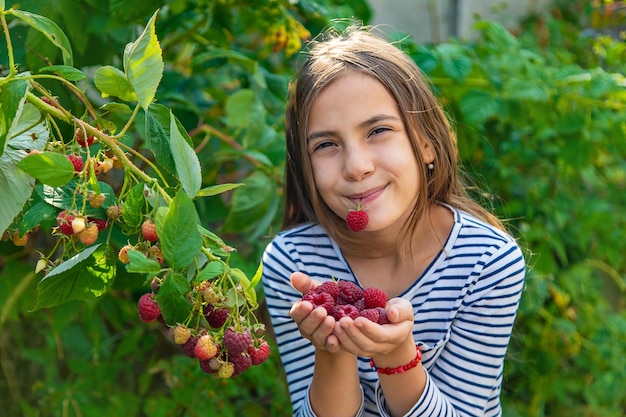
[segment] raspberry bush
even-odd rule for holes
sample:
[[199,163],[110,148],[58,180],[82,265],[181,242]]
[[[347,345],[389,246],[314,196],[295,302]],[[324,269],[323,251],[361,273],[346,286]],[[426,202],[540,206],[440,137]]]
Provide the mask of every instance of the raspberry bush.
[[[72,300],[89,300],[101,296],[110,290],[119,268],[144,277],[146,292],[137,302],[138,320],[148,323],[157,322],[171,330],[173,343],[179,345],[184,353],[199,360],[202,369],[212,369],[217,376],[237,376],[254,364],[261,364],[269,355],[264,338],[264,328],[255,315],[258,306],[256,288],[261,276],[260,268],[252,277],[231,263],[231,254],[236,250],[201,222],[195,201],[237,189],[243,183],[221,183],[204,187],[202,167],[189,133],[172,109],[156,102],[155,97],[166,68],[156,30],[158,10],[153,14],[136,40],[126,45],[120,66],[106,65],[97,67],[91,78],[73,65],[72,49],[66,34],[51,20],[43,16],[15,9],[6,9],[2,1],[0,18],[6,39],[9,62],[8,73],[0,79],[1,114],[0,123],[0,193],[3,197],[0,213],[0,233],[17,246],[25,246],[32,234],[54,219],[50,232],[54,245],[42,250],[33,268],[40,276],[33,311],[58,306]],[[36,74],[18,71],[7,21],[11,18],[43,34],[62,54],[63,64],[44,66]],[[51,93],[49,82],[67,90],[83,107],[77,108]],[[139,129],[146,135],[146,149],[137,150],[128,137]],[[117,249],[113,236],[124,236],[126,244]],[[214,358],[212,368],[205,363]]]

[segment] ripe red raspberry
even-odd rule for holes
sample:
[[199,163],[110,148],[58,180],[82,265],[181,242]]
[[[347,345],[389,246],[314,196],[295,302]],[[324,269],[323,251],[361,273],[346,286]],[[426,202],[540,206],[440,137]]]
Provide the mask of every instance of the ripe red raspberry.
[[383,290],[373,287],[364,289],[364,299],[366,307],[370,309],[378,307],[384,308],[387,302],[388,298],[387,294]]
[[198,336],[191,335],[186,342],[180,345],[180,348],[183,353],[187,356],[191,358],[195,358],[195,352],[194,354],[195,347],[199,338]]
[[262,340],[257,348],[253,345],[248,347],[248,353],[250,356],[253,365],[259,365],[269,358],[270,352],[270,347],[266,340]]
[[217,351],[217,347],[213,341],[212,337],[208,334],[204,334],[198,338],[194,348],[194,356],[201,360],[208,360],[212,358],[216,355]]
[[73,165],[75,173],[78,173],[82,171],[84,166],[82,158],[79,156],[71,154],[72,155],[67,155],[67,157]]
[[361,210],[361,202],[360,200],[355,211],[351,211],[347,214],[346,221],[347,225],[351,231],[355,232],[359,232],[364,230],[368,223],[369,219],[368,215],[365,211]]
[[227,351],[230,357],[235,356],[243,352],[247,352],[247,350],[251,343],[252,339],[251,332],[247,329],[245,329],[241,332],[237,332],[232,328],[228,327],[225,332],[223,339],[223,344]]
[[105,230],[108,226],[108,221],[104,219],[100,219],[89,217],[87,218],[88,222],[90,222],[96,224],[96,227],[97,225],[99,231]]
[[323,292],[316,292],[313,290],[305,294],[302,298],[303,301],[307,301],[312,304],[314,309],[318,307],[323,307],[326,311],[328,315],[332,314],[335,303],[333,298],[330,294]]
[[365,301],[364,299],[360,299],[353,304],[357,309],[359,312],[366,309]]
[[252,363],[250,357],[247,353],[241,353],[237,355],[229,355],[229,360],[234,366],[232,377],[239,375],[249,369]]
[[97,240],[98,236],[98,226],[94,223],[89,223],[78,235],[79,239],[83,244],[87,245],[91,245]]
[[378,310],[374,308],[372,309],[365,309],[359,312],[359,317],[364,317],[371,321],[375,323],[378,323],[379,318],[380,314]]
[[359,300],[363,298],[363,290],[359,286],[354,283],[350,281],[339,281],[338,284],[340,292],[339,293],[338,300],[339,298],[343,301],[342,304],[354,304]]
[[390,322],[387,317],[387,313],[385,309],[380,307],[377,307],[376,309],[379,313],[379,317],[377,323],[382,325],[385,324],[389,324]]
[[158,240],[158,237],[156,231],[156,226],[154,222],[152,220],[148,219],[143,222],[141,228],[143,237],[147,240],[151,242]]
[[72,235],[74,232],[72,226],[72,221],[74,220],[75,216],[69,213],[65,210],[62,210],[57,216],[57,224],[59,232],[66,235]]
[[322,292],[330,294],[332,296],[333,300],[336,300],[339,294],[339,287],[336,281],[325,281],[317,287],[316,287],[314,291],[320,293]]
[[83,147],[88,147],[92,145],[95,139],[93,135],[87,135],[87,139],[85,139],[85,133],[82,129],[78,128],[77,128],[75,132],[75,138],[79,145]]
[[205,307],[205,317],[207,321],[212,328],[219,329],[225,324],[228,319],[230,315],[230,311],[227,307],[216,308],[210,304]]
[[356,307],[350,304],[345,304],[341,305],[336,305],[333,310],[333,317],[338,321],[343,317],[351,317],[354,321],[358,316],[359,312]]
[[151,322],[157,320],[161,314],[159,306],[154,298],[152,293],[146,293],[141,296],[138,302],[138,311],[140,319],[144,322]]

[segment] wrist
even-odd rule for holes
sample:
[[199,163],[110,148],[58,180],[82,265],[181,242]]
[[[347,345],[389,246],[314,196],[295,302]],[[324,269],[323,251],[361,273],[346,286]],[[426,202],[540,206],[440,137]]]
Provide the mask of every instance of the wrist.
[[[422,353],[419,345],[412,345],[410,359],[405,359],[407,358],[406,354],[383,361],[376,362],[374,358],[370,358],[370,366],[380,374],[391,375],[403,373],[417,367],[421,362]],[[395,364],[390,366],[389,363]],[[391,355],[387,355],[388,359]]]

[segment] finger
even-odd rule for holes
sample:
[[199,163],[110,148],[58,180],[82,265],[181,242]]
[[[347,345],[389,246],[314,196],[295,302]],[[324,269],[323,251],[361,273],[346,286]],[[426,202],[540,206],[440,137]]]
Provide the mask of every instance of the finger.
[[291,285],[302,294],[306,294],[311,288],[315,288],[319,283],[313,280],[307,275],[301,272],[295,272],[291,274],[290,279]]
[[388,302],[385,308],[389,321],[393,323],[398,323],[404,321],[413,321],[414,319],[413,307],[409,301],[401,298],[391,298]]

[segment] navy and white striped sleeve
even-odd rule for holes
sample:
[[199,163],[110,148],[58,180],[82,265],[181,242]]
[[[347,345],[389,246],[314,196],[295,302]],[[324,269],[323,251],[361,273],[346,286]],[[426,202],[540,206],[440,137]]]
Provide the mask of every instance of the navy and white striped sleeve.
[[[441,353],[431,361],[424,363],[427,373],[427,383],[421,398],[406,415],[412,417],[501,416],[500,397],[504,360],[520,299],[525,275],[525,262],[520,249],[514,241],[510,240],[492,253],[488,250],[474,269],[475,276],[469,278],[467,290],[450,328],[450,336]],[[378,407],[382,416],[387,416],[384,396],[378,384],[376,391]]]

